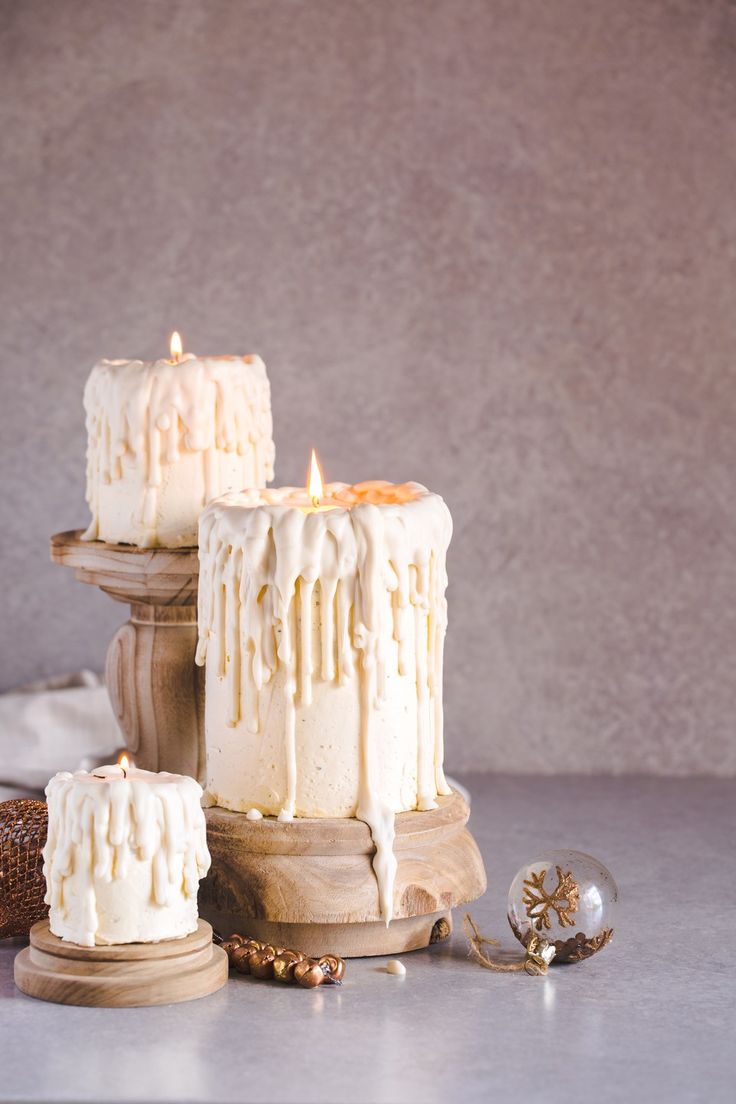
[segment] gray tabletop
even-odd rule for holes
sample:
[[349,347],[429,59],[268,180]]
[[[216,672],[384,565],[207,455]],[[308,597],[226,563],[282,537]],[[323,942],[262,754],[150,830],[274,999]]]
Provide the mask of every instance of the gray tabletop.
[[213,997],[186,1004],[147,1009],[99,1010],[56,1006],[27,998],[13,988],[12,963],[22,940],[0,944],[0,1101],[482,1101],[491,1100],[604,1104],[608,1101],[733,1101],[736,1074],[733,917],[736,913],[736,781],[691,780],[466,777],[473,799],[471,824],[486,861],[490,890],[471,910],[482,931],[499,937],[509,952],[517,947],[505,921],[506,891],[517,868],[545,848],[574,848],[591,852],[610,866],[622,894],[613,944],[585,964],[555,967],[546,978],[487,973],[467,959],[464,939],[457,929],[450,942],[404,956],[406,978],[387,975],[382,959],[351,961],[343,988],[307,991],[237,976]]

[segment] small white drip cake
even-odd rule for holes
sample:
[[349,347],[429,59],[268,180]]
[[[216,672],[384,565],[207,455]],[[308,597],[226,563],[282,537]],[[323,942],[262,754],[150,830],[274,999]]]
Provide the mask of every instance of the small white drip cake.
[[394,815],[402,811],[434,809],[436,796],[450,794],[443,772],[442,660],[446,620],[446,553],[453,525],[444,500],[415,483],[368,482],[356,485],[327,484],[317,507],[304,489],[288,488],[228,494],[207,506],[199,522],[199,642],[197,662],[206,665],[205,727],[207,751],[206,802],[227,809],[280,817],[358,817],[369,825],[375,846],[374,864],[381,917],[388,923],[394,913]]
[[108,765],[91,772],[58,773],[46,787],[49,816],[48,838],[43,853],[51,933],[67,941],[86,946],[149,942],[181,938],[197,930],[199,881],[210,867],[200,785],[190,777]]
[[196,546],[197,520],[203,505],[228,490],[263,486],[273,478],[274,453],[269,383],[263,361],[257,356],[200,358],[188,353],[177,360],[140,361],[102,360],[94,366],[85,387],[84,400],[88,438],[86,495],[93,519],[83,538],[150,547]]

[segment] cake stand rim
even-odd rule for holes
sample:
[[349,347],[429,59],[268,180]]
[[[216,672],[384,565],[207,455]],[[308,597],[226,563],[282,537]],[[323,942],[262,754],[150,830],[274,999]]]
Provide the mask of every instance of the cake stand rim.
[[50,538],[51,554],[54,559],[56,552],[88,549],[104,555],[108,553],[112,556],[124,555],[132,558],[138,556],[150,558],[152,554],[166,554],[184,557],[198,556],[198,545],[166,546],[160,545],[147,547],[131,544],[106,542],[98,539],[92,540],[83,540],[82,535],[85,530],[80,529],[55,532]]
[[[272,816],[250,821],[245,813],[227,809],[216,805],[204,808],[208,838],[236,842],[238,847],[255,853],[318,856],[372,854],[375,849],[368,824],[355,817],[337,818],[297,817],[283,822]],[[394,851],[402,851],[437,836],[461,829],[468,823],[470,808],[463,795],[456,789],[450,795],[438,797],[438,808],[429,810],[412,810],[395,814]]]
[[164,547],[143,548],[131,545],[112,544],[102,541],[85,541],[81,539],[82,529],[58,532],[50,537],[50,559],[55,564],[73,570],[78,581],[97,586],[115,600],[132,605],[160,607],[195,607],[197,602],[199,567],[197,546],[172,548]]

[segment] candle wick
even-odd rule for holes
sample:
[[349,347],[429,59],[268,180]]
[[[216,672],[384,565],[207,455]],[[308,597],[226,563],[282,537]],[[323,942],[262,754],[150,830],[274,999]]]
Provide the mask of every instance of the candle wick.
[[314,508],[318,508],[320,504],[321,499],[317,496],[311,496],[311,503]]

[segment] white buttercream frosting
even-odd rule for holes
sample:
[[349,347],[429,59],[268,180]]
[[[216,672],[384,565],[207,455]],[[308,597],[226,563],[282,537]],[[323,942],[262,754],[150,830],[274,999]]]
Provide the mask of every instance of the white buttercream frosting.
[[98,768],[93,772],[61,773],[52,778],[46,789],[49,815],[48,837],[43,852],[51,931],[63,939],[86,946],[181,938],[196,929],[198,883],[210,867],[204,815],[200,806],[201,786],[189,777],[109,765]]
[[280,816],[356,816],[369,824],[376,849],[374,859],[381,915],[388,921],[393,914],[394,816],[398,811],[433,808],[437,794],[450,793],[443,772],[442,667],[446,615],[446,553],[453,525],[443,499],[416,483],[328,484],[316,510],[303,488],[285,488],[228,494],[208,505],[199,522],[199,640],[197,663],[206,664],[207,799],[226,808]]
[[84,539],[148,546],[195,546],[198,514],[206,503],[228,490],[263,486],[273,478],[274,452],[269,384],[264,363],[259,356],[200,358],[188,353],[178,361],[160,360],[155,362],[104,360],[95,365],[85,386],[84,401],[88,437],[87,460],[87,500],[93,517]]

